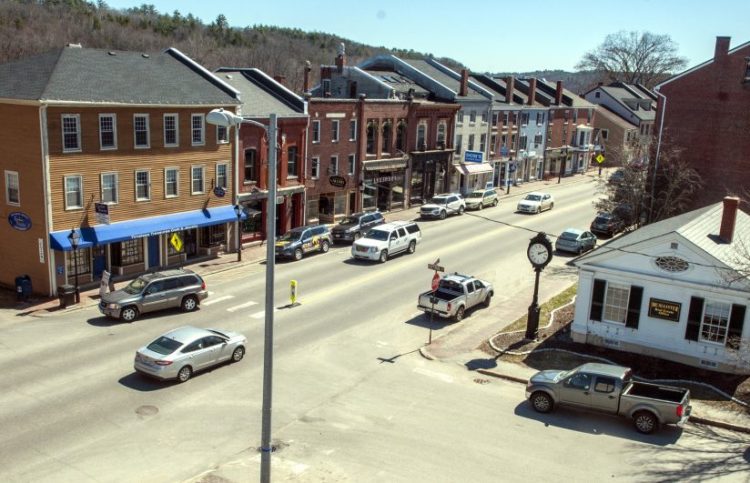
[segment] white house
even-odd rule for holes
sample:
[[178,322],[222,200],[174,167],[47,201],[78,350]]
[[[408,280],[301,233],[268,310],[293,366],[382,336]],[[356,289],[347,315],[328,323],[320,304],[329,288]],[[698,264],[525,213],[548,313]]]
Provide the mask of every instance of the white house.
[[746,309],[750,296],[750,282],[745,274],[750,262],[746,248],[750,242],[750,216],[738,210],[739,198],[727,197],[724,201],[646,226],[611,241],[574,261],[579,270],[578,295],[571,331],[575,341],[647,355],[722,372],[735,373],[750,373],[750,325],[747,321]]

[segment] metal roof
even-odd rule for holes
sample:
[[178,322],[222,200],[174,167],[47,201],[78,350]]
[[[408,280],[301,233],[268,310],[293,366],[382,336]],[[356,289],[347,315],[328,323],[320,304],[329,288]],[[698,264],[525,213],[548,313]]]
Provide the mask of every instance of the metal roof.
[[265,118],[274,112],[279,118],[306,117],[304,100],[289,90],[284,86],[258,69],[254,68],[229,68],[223,67],[214,72],[218,77],[239,91],[242,104],[242,116],[247,117],[260,117]]

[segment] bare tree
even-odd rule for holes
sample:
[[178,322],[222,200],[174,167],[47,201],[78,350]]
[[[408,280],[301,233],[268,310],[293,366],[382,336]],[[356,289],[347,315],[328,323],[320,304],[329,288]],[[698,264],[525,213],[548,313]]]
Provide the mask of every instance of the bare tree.
[[621,31],[607,36],[603,43],[593,50],[587,52],[576,66],[577,69],[599,72],[605,78],[611,81],[621,81],[632,84],[639,83],[647,87],[651,88],[674,72],[684,68],[687,64],[687,59],[677,56],[677,46],[668,35],[660,35],[647,32]]

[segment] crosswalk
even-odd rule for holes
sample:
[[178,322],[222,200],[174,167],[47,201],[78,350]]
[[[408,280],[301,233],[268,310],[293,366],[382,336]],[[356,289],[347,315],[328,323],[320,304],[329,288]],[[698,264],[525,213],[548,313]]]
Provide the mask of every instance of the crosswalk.
[[[201,303],[201,306],[206,307],[214,305],[220,306],[220,304],[229,305],[229,306],[223,307],[225,311],[233,313],[259,304],[257,301],[247,301],[234,305],[230,305],[228,301],[236,301],[236,297],[233,295],[224,295],[216,297],[212,297],[216,293],[209,291],[207,299]],[[265,310],[261,310],[250,315],[251,318],[258,319],[264,318],[265,314]],[[277,312],[280,310],[274,307],[273,311]]]

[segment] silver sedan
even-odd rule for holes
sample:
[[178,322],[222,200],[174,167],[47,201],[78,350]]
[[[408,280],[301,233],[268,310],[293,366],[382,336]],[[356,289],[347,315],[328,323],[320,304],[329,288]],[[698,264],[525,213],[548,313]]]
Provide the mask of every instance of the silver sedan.
[[198,328],[186,326],[171,331],[161,336],[149,344],[137,350],[134,363],[134,367],[137,372],[162,380],[175,379],[179,382],[185,382],[196,372],[207,369],[227,361],[238,362],[244,357],[245,351],[246,337],[240,333]]

